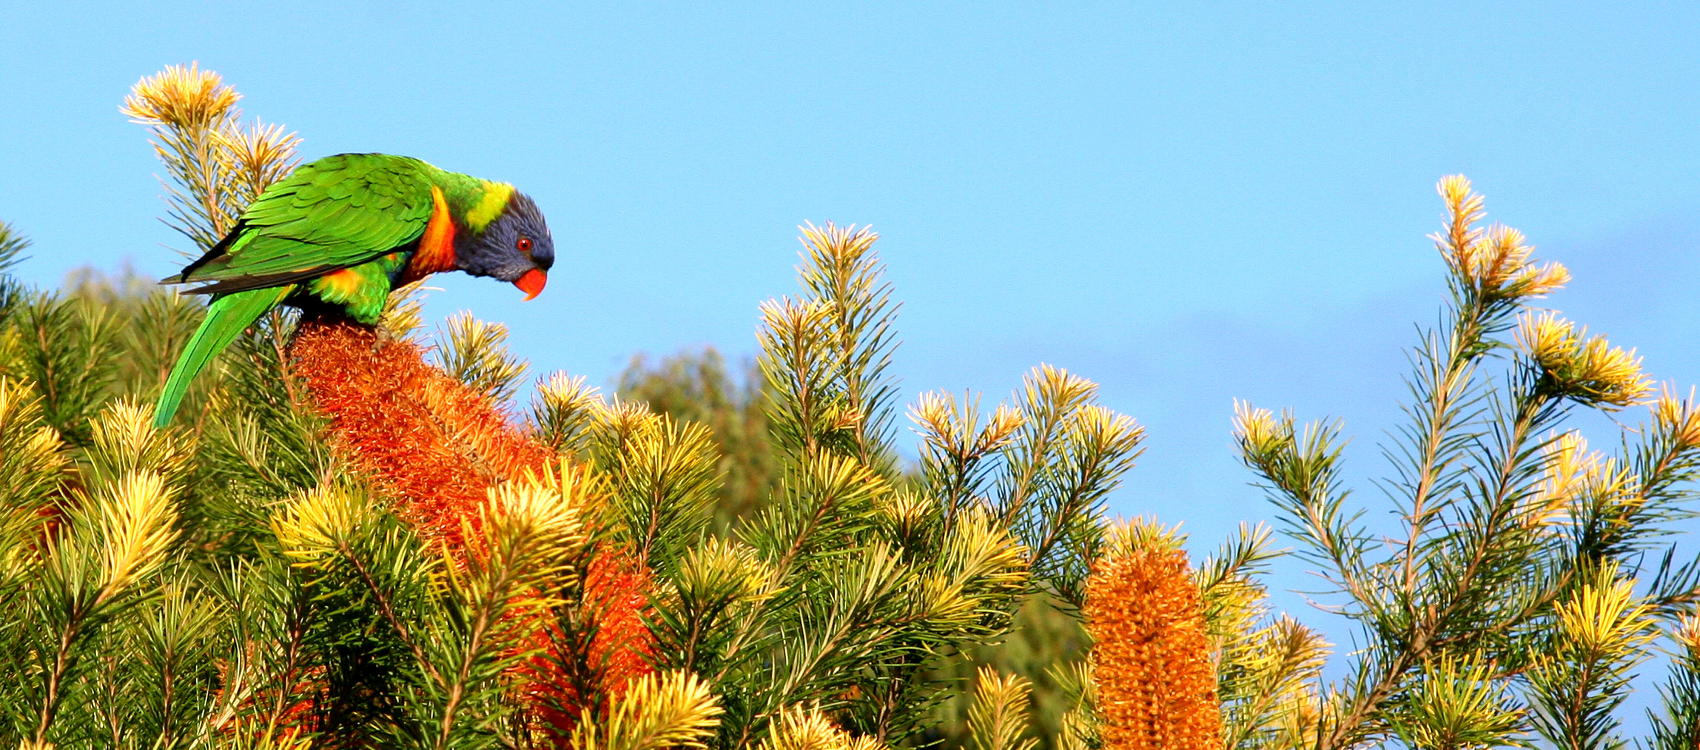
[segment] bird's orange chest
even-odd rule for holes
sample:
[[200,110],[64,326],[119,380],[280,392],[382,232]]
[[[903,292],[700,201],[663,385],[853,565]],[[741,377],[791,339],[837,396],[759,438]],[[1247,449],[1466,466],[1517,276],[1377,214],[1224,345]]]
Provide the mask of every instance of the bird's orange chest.
[[455,256],[453,242],[456,229],[444,196],[440,188],[432,186],[433,207],[432,214],[411,261],[402,273],[399,284],[405,284],[420,280],[434,273],[451,270],[455,267]]

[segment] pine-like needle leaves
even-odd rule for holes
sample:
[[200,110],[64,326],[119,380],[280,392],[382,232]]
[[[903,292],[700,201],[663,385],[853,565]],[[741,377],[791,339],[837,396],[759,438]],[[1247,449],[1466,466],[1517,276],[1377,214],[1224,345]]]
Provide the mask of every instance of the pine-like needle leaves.
[[[1670,521],[1688,514],[1677,505],[1692,496],[1675,485],[1695,478],[1696,446],[1687,442],[1689,406],[1667,395],[1654,403],[1654,420],[1619,457],[1597,457],[1560,425],[1572,408],[1618,410],[1643,401],[1651,391],[1635,356],[1530,305],[1569,280],[1562,265],[1536,263],[1521,233],[1501,226],[1479,227],[1484,203],[1462,177],[1449,177],[1438,186],[1448,212],[1447,227],[1433,238],[1450,272],[1451,301],[1437,330],[1425,334],[1412,360],[1410,420],[1387,451],[1397,473],[1384,486],[1400,509],[1401,534],[1386,536],[1373,533],[1350,507],[1340,477],[1340,425],[1320,422],[1299,429],[1292,418],[1245,406],[1237,410],[1235,431],[1242,459],[1265,483],[1306,558],[1319,564],[1343,603],[1338,611],[1359,623],[1362,646],[1345,681],[1329,689],[1325,706],[1299,733],[1323,748],[1345,748],[1395,734],[1420,746],[1489,746],[1511,744],[1529,726],[1566,747],[1614,747],[1612,710],[1627,688],[1621,676],[1641,659],[1649,617],[1661,610],[1625,608],[1651,539]],[[1667,556],[1651,572],[1655,601],[1674,608],[1693,601],[1696,566]],[[1521,674],[1531,685],[1529,718],[1503,695]],[[1498,360],[1509,360],[1501,382],[1488,372]]]
[[169,211],[165,222],[195,242],[202,251],[210,248],[230,230],[243,209],[269,185],[287,174],[299,161],[294,152],[300,140],[277,125],[264,125],[257,120],[245,129],[240,124],[241,111],[236,105],[241,96],[216,73],[200,70],[195,63],[187,67],[170,65],[162,72],[137,82],[121,111],[135,122],[148,126],[154,137],[154,150],[168,173],[164,183]]
[[1027,726],[1025,714],[1031,686],[1027,681],[1016,675],[1001,675],[991,668],[982,667],[977,676],[974,701],[968,716],[968,726],[974,750],[1031,750],[1038,744],[1035,740],[1024,737]]

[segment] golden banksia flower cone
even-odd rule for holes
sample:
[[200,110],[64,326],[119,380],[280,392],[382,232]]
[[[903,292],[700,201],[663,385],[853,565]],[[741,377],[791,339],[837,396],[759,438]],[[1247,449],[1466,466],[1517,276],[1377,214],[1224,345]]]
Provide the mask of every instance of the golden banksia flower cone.
[[1093,669],[1104,747],[1113,750],[1219,750],[1222,730],[1214,670],[1209,660],[1201,596],[1189,573],[1185,552],[1156,549],[1131,551],[1099,559],[1088,582],[1086,609],[1088,628],[1095,641]]

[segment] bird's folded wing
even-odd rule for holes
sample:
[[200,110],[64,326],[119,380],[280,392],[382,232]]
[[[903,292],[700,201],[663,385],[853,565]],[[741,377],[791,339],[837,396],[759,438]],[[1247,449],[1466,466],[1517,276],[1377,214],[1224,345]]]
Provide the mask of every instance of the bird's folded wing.
[[406,249],[421,236],[431,217],[433,201],[424,163],[401,157],[353,154],[321,160],[303,167],[270,188],[246,210],[236,228],[225,239],[180,274],[165,280],[174,283],[215,282],[191,291],[198,293],[223,293],[288,284],[366,262],[396,250]]

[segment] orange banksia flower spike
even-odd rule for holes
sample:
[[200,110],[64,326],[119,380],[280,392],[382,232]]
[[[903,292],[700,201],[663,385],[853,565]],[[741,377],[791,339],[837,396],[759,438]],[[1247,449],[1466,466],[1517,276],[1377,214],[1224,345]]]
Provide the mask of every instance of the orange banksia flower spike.
[[[318,409],[330,420],[330,433],[340,452],[396,501],[395,511],[432,544],[443,543],[457,557],[477,555],[478,511],[491,487],[550,475],[559,456],[511,423],[505,411],[484,394],[426,361],[424,348],[407,340],[384,339],[375,328],[345,321],[309,319],[300,323],[292,345],[292,358]],[[590,553],[584,568],[582,599],[559,604],[538,628],[534,644],[543,652],[513,672],[516,692],[529,704],[537,733],[562,747],[586,711],[600,716],[631,682],[651,673],[653,637],[645,624],[652,584],[650,571],[626,549],[607,545]],[[589,482],[589,467],[562,466],[578,482]]]
[[598,625],[589,653],[591,664],[600,665],[603,691],[610,697],[619,697],[630,682],[654,671],[651,665],[653,640],[643,620],[649,612],[649,598],[653,583],[649,569],[633,558],[627,550],[611,550],[612,554],[600,554],[591,564],[586,581],[585,605]]
[[650,571],[632,556],[629,549],[613,546],[598,551],[588,564],[585,574],[583,598],[575,621],[589,625],[586,630],[575,630],[572,622],[554,622],[545,627],[543,652],[516,672],[536,718],[537,730],[563,748],[586,711],[600,719],[632,683],[656,671],[652,665],[654,638],[643,621],[651,612],[650,599],[653,583]]
[[451,548],[462,548],[461,521],[476,522],[476,508],[485,501],[487,488],[543,469],[556,457],[511,425],[500,407],[425,361],[422,347],[404,340],[381,341],[375,328],[352,323],[303,320],[291,349],[298,369],[320,410],[330,419],[332,434],[346,456],[398,501],[397,512],[428,539],[449,541]]
[[1156,549],[1123,552],[1098,560],[1088,582],[1086,609],[1088,628],[1095,641],[1093,675],[1096,686],[1104,747],[1113,750],[1219,750],[1221,723],[1214,669],[1209,659],[1202,604],[1198,589],[1190,575],[1184,551]]

